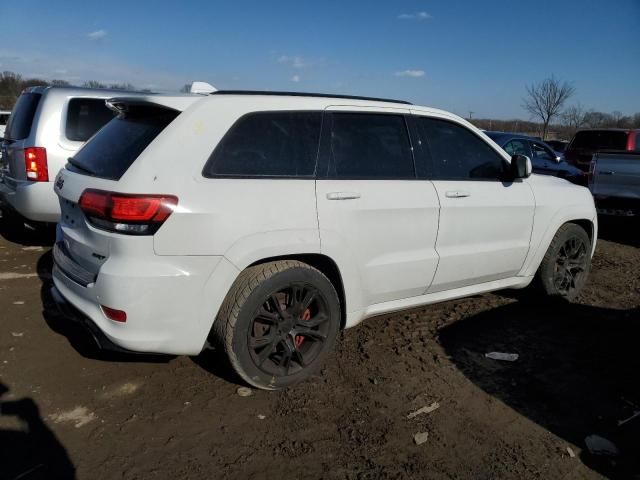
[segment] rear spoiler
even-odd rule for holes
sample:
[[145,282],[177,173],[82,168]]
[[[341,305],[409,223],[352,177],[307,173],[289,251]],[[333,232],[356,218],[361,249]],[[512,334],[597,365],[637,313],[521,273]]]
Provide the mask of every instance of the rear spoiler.
[[191,95],[150,95],[148,96],[122,97],[116,97],[108,99],[105,102],[108,108],[118,113],[124,113],[132,107],[154,107],[167,109],[179,112],[183,111],[196,101],[202,97]]

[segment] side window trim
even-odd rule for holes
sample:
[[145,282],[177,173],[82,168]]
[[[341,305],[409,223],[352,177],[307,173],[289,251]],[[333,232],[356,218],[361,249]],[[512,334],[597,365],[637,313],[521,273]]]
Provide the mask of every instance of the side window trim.
[[[317,179],[320,166],[321,166],[321,154],[323,138],[325,129],[326,115],[325,111],[315,109],[311,110],[299,110],[261,110],[246,112],[236,119],[213,148],[207,160],[200,171],[199,177],[204,180],[221,179],[278,179],[301,180],[313,180]],[[318,143],[316,150],[314,168],[312,173],[308,175],[268,175],[246,174],[223,174],[206,172],[211,162],[218,147],[227,139],[236,127],[247,117],[258,114],[277,114],[279,113],[316,113],[320,115],[320,129]]]
[[[375,110],[369,111],[340,109],[342,110],[325,110],[321,132],[320,149],[316,178],[320,180],[412,180],[418,179],[417,174],[416,159],[409,121],[410,114],[398,112],[388,112]],[[405,132],[407,136],[412,165],[413,177],[392,177],[386,178],[382,177],[354,176],[334,176],[330,175],[330,168],[333,161],[332,141],[332,134],[334,126],[334,117],[341,114],[374,115],[380,115],[402,117],[404,121]]]
[[422,138],[417,120],[421,115],[407,114],[406,119],[410,136],[414,161],[414,169],[417,180],[431,180],[433,177],[433,160],[427,143]]

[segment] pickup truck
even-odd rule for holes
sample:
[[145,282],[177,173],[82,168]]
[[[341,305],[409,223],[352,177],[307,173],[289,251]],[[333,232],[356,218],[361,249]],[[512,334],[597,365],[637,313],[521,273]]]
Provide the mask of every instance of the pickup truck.
[[593,155],[590,169],[589,182],[589,187],[594,197],[598,213],[605,215],[628,216],[640,216],[640,154],[631,152],[609,153],[600,152]]

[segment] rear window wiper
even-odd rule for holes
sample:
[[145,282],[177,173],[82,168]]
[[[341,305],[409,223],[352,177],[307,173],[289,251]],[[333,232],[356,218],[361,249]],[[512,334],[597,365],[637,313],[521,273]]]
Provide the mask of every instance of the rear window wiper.
[[92,176],[96,176],[96,172],[90,170],[78,162],[72,157],[68,157],[67,162],[79,170],[88,174]]

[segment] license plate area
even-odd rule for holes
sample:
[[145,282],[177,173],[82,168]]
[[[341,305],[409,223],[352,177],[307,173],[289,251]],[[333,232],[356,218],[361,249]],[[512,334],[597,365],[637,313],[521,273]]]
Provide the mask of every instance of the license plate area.
[[88,286],[95,283],[97,276],[96,274],[87,270],[73,260],[69,254],[64,243],[65,242],[58,242],[54,245],[53,252],[53,258],[56,267],[69,278],[76,283],[84,287]]

